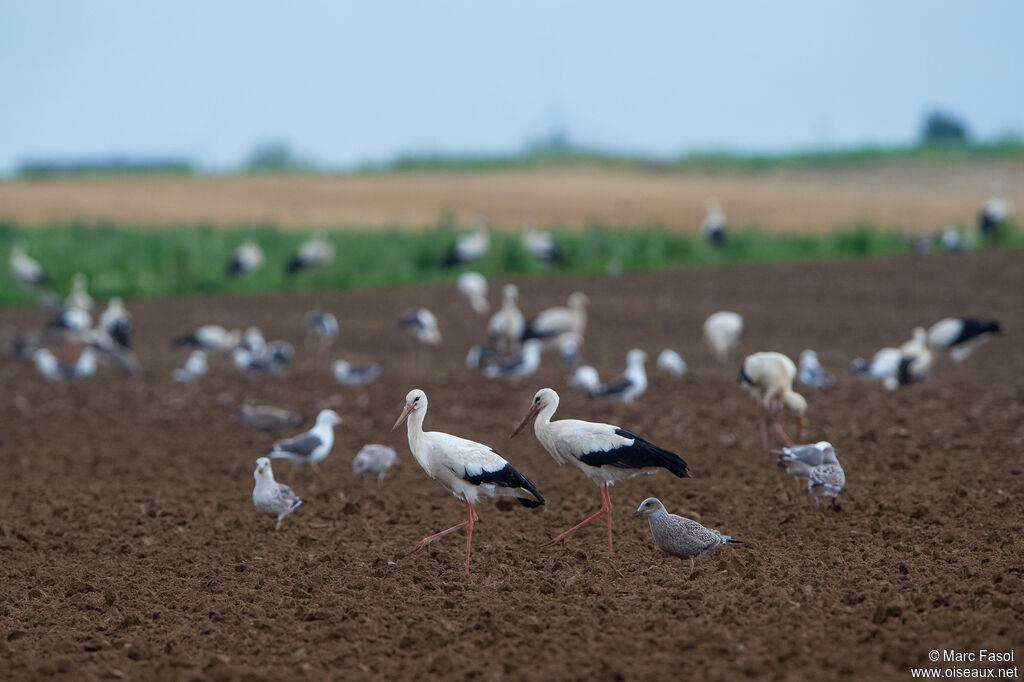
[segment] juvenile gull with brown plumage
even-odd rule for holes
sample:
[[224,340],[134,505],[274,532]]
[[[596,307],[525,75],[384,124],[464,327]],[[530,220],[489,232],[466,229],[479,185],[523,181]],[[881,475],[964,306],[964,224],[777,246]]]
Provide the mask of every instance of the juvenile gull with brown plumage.
[[743,542],[721,534],[718,530],[708,529],[696,521],[668,513],[663,504],[656,498],[646,498],[633,513],[633,517],[647,516],[652,534],[656,544],[661,550],[684,561],[689,560],[691,576],[694,569],[694,559],[702,555],[712,548],[727,544],[741,544]]

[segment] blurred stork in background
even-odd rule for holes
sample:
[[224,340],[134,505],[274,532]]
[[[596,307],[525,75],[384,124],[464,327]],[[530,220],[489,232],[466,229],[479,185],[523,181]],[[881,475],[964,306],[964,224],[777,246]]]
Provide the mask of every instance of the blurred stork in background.
[[488,286],[487,280],[482,274],[472,271],[461,273],[457,280],[457,288],[469,301],[471,306],[476,314],[480,315],[484,315],[488,313],[490,308],[487,298]]
[[10,249],[9,264],[12,272],[17,280],[37,293],[43,295],[48,293],[52,281],[39,263],[28,255],[23,242],[17,240]]
[[998,239],[1000,228],[1010,213],[1009,203],[1003,198],[999,196],[991,196],[983,205],[979,215],[978,225],[981,237],[987,241],[993,242]]
[[489,232],[486,222],[478,219],[471,233],[460,236],[449,250],[443,263],[444,268],[452,268],[467,264],[480,258],[489,249]]
[[556,244],[552,235],[548,232],[537,229],[534,223],[528,221],[523,224],[521,239],[523,249],[534,258],[542,262],[561,266],[566,265],[568,261],[565,253]]
[[726,218],[718,198],[708,198],[706,202],[706,215],[701,224],[701,230],[710,245],[716,248],[720,248],[725,245],[727,234],[727,223]]
[[259,269],[264,264],[264,254],[261,248],[251,240],[246,239],[236,248],[228,265],[227,271],[230,275],[237,276],[241,276]]
[[525,318],[517,306],[518,292],[518,287],[511,283],[505,285],[503,289],[503,307],[491,317],[488,326],[489,343],[498,351],[504,353],[513,353],[517,351],[525,328]]
[[704,339],[711,349],[719,362],[725,362],[738,344],[744,328],[743,318],[738,313],[727,311],[719,311],[709,316],[703,326]]
[[325,233],[319,232],[310,239],[302,244],[297,252],[288,263],[287,274],[295,274],[299,272],[331,263],[335,256],[335,248],[333,243],[327,240]]
[[78,272],[72,277],[71,290],[69,295],[65,302],[65,306],[69,308],[79,308],[87,311],[91,311],[93,306],[93,300],[88,291],[88,278],[84,273]]
[[[760,431],[763,448],[766,454],[770,452],[767,431],[767,421],[785,407],[796,413],[798,425],[798,439],[802,434],[807,406],[806,401],[802,395],[793,391],[792,384],[797,372],[796,366],[789,357],[777,352],[759,352],[747,356],[741,366],[738,380],[741,386],[757,400],[760,406]],[[773,419],[774,425],[786,446],[792,447],[794,443],[782,428],[780,423]]]

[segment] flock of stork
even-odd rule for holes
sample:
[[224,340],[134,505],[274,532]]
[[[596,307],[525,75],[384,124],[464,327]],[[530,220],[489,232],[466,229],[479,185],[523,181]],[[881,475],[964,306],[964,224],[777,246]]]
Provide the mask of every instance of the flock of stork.
[[[466,366],[488,378],[528,378],[538,370],[545,349],[555,349],[570,372],[567,387],[584,391],[591,397],[633,402],[647,390],[646,353],[636,348],[627,352],[625,372],[617,379],[602,384],[595,367],[578,364],[587,326],[589,299],[583,292],[571,293],[565,305],[544,310],[528,319],[518,307],[518,288],[506,283],[501,306],[486,323],[486,342],[469,349]],[[600,489],[601,509],[548,542],[558,542],[588,523],[605,516],[609,551],[613,548],[610,488],[617,481],[665,469],[679,478],[689,477],[687,463],[679,456],[619,426],[573,419],[552,420],[560,402],[555,389],[541,388],[512,437],[531,424],[538,441],[557,463],[577,466]],[[479,518],[475,505],[484,497],[512,497],[528,508],[546,503],[536,485],[488,445],[423,428],[429,402],[424,390],[409,390],[394,429],[406,422],[410,452],[426,473],[466,504],[466,520],[421,540],[412,552],[464,527],[467,534],[465,569],[469,573],[472,532]],[[805,481],[813,499],[835,498],[845,486],[845,474],[830,442],[798,445],[789,437],[778,418],[785,409],[796,415],[799,440],[808,403],[793,382],[821,389],[836,381],[820,364],[814,351],[803,352],[798,365],[780,352],[755,352],[742,360],[737,381],[759,402],[762,447],[769,453],[769,423],[786,446],[774,452],[785,471]],[[54,382],[88,377],[96,373],[98,358],[136,375],[140,368],[132,350],[132,320],[120,299],[112,298],[94,326],[91,313],[93,306],[84,275],[76,275],[64,305],[43,330],[28,334],[4,327],[12,354],[33,361],[42,376]],[[995,320],[947,318],[929,328],[917,328],[909,342],[879,350],[870,361],[855,359],[850,370],[891,390],[928,378],[936,350],[948,351],[954,362],[961,362],[981,343],[1001,330]],[[194,348],[173,378],[181,382],[193,381],[208,371],[207,352],[229,353],[235,367],[246,372],[278,372],[289,366],[296,351],[285,341],[267,341],[256,327],[243,332],[207,324],[173,340],[176,345]],[[331,410],[322,410],[310,431],[276,443],[267,456],[257,460],[253,501],[257,509],[276,518],[277,526],[303,502],[289,487],[275,480],[270,460],[277,458],[314,466],[329,456],[340,417]],[[693,566],[693,560],[716,546],[740,542],[691,520],[668,513],[659,499],[647,498],[633,514],[646,516],[657,547]],[[720,362],[728,361],[743,333],[743,319],[736,313],[721,310],[705,320],[704,338]],[[436,345],[443,339],[435,316],[423,307],[404,312],[398,323],[417,344]],[[306,315],[306,330],[318,360],[325,359],[338,332],[338,320],[328,312],[314,311]],[[296,427],[303,418],[270,406],[242,406],[237,418],[245,424],[268,430]],[[354,472],[384,480],[398,453],[384,445],[367,445],[353,460]],[[452,246],[445,263],[460,267],[480,257],[488,246],[487,227],[479,226]],[[489,314],[487,280],[477,272],[461,272],[456,285],[477,315]],[[32,287],[49,286],[43,268],[17,243],[11,251],[11,269],[19,280]],[[383,370],[380,364],[354,364],[339,359],[332,364],[333,376],[344,385],[363,385],[378,379]],[[288,265],[290,272],[331,261],[334,246],[317,237],[304,245]],[[548,234],[530,227],[523,233],[530,252],[553,263],[565,259]],[[241,274],[261,265],[264,254],[248,240],[237,249],[227,269]],[[678,377],[687,366],[677,352],[667,349],[658,357],[657,367]],[[79,355],[65,364],[46,345],[56,337]],[[724,240],[724,217],[716,205],[708,215],[721,218],[718,232],[705,226],[710,240]]]

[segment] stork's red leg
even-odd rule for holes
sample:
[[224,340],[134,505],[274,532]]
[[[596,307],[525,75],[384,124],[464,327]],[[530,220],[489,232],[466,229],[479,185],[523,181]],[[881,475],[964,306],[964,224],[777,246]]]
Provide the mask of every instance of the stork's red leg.
[[613,548],[612,519],[610,497],[610,489],[606,483],[602,488],[604,502],[608,511],[607,515],[607,526],[609,551],[612,552]]
[[439,538],[463,528],[467,526],[468,522],[464,521],[452,527],[435,534],[429,536],[420,541],[411,551],[410,554],[420,550],[428,544]]
[[781,425],[778,421],[774,421],[774,426],[779,435],[787,447],[794,447],[794,442],[790,438]]
[[610,512],[610,505],[605,496],[605,490],[606,486],[602,485],[600,489],[601,491],[602,505],[601,509],[597,512],[551,540],[541,546],[548,546],[557,542],[563,539],[583,526]]
[[472,535],[476,514],[472,504],[467,502],[468,511],[467,534],[467,550],[465,566],[466,575],[469,575],[471,544]]

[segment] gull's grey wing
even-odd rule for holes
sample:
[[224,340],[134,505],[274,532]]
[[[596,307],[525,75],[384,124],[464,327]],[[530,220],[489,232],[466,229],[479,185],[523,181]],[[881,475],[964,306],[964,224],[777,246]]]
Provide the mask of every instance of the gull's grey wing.
[[315,449],[324,443],[318,436],[310,434],[304,434],[299,436],[281,441],[275,444],[275,449],[293,454],[302,457],[310,457]]
[[595,397],[599,397],[622,394],[634,384],[628,377],[622,376],[616,380],[593,391],[591,395]]

